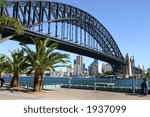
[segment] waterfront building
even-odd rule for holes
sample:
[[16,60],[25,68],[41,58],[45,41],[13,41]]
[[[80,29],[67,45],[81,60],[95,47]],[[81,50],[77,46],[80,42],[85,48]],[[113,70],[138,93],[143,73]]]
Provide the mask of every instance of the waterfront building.
[[43,74],[46,76],[50,76],[50,71],[47,71]]
[[112,68],[110,64],[104,64],[103,62],[102,67],[102,72],[103,74],[107,72],[112,71]]
[[82,76],[83,77],[89,77],[89,71],[86,67],[83,71]]
[[150,74],[150,68],[147,68],[147,72],[149,72]]
[[[50,71],[49,74],[50,77],[64,77],[64,73],[61,69],[58,71]],[[47,74],[47,76],[48,76],[48,75]]]

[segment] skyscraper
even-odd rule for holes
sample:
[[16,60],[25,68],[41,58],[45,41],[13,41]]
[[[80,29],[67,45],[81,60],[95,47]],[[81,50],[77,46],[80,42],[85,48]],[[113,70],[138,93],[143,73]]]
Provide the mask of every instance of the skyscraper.
[[137,66],[139,67],[138,68],[142,70],[143,71],[145,71],[144,67],[145,66],[141,64]]
[[78,55],[74,61],[74,75],[77,76],[81,76],[83,71],[83,57],[80,55],[79,57]]
[[102,65],[100,65],[102,64],[98,65],[98,73],[102,73]]
[[150,72],[150,68],[147,68],[147,72]]
[[99,60],[95,59],[94,60],[90,66],[89,67],[89,74],[92,75],[96,75],[98,72],[98,61]]
[[70,64],[70,67],[67,67],[66,77],[67,76],[72,76],[73,74],[73,68]]

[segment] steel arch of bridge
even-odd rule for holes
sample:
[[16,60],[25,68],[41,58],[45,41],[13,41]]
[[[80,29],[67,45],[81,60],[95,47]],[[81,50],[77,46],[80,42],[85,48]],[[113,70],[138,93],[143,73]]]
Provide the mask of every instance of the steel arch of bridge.
[[[24,36],[20,36],[16,35],[11,39],[21,41],[28,43],[32,43],[30,39],[29,40],[29,36],[33,36],[42,38],[45,37],[51,37],[51,41],[60,43],[59,45],[59,49],[71,52],[74,52],[78,54],[81,54],[101,60],[105,61],[114,65],[121,65],[119,64],[125,65],[126,63],[115,41],[111,35],[107,30],[98,20],[88,13],[80,9],[73,6],[61,3],[48,1],[42,0],[44,1],[36,0],[29,1],[21,0],[7,0],[6,3],[6,7],[0,9],[0,15],[3,16],[9,16],[13,18],[18,19],[25,28],[25,32]],[[13,35],[13,29],[9,28],[2,30],[2,36],[4,37],[9,34]]]

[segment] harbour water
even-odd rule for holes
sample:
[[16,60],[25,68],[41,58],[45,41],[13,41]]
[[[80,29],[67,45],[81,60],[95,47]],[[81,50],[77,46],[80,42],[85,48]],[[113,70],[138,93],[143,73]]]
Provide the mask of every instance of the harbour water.
[[[136,88],[140,88],[141,86],[142,80],[141,78],[129,79],[121,78],[119,79],[115,78],[117,79],[111,78],[62,78],[56,77],[58,78],[54,77],[44,77],[44,80],[43,85],[49,85],[64,84],[69,84],[69,83],[73,85],[94,85],[96,83],[113,83],[116,85],[114,86],[120,87],[124,87],[129,88],[133,86],[133,83]],[[27,83],[31,86],[33,86],[33,81],[34,81],[33,77],[20,77],[19,80],[20,83]],[[4,78],[6,82],[10,82],[11,81],[11,77],[6,77]],[[150,82],[150,79],[148,79],[148,82]],[[150,85],[149,86],[150,88]]]

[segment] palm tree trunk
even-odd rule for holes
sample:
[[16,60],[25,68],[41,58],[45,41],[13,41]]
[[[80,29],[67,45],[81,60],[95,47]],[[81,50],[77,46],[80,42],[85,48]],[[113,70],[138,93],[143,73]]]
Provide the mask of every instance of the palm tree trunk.
[[35,71],[34,80],[34,84],[33,91],[36,92],[40,92],[42,89],[43,77],[43,73],[41,72]]
[[9,86],[14,87],[18,87],[19,85],[19,77],[18,79],[19,75],[20,74],[15,73],[12,78],[11,83],[11,85]]

